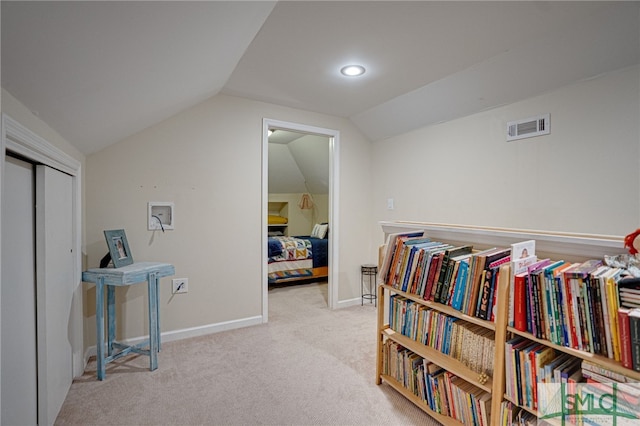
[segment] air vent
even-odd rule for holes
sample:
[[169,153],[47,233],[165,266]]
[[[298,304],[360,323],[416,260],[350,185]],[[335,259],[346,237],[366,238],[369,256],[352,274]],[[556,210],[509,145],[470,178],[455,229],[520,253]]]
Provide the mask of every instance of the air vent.
[[550,132],[550,114],[545,114],[540,116],[509,122],[507,124],[507,141],[511,141],[526,138],[549,134]]

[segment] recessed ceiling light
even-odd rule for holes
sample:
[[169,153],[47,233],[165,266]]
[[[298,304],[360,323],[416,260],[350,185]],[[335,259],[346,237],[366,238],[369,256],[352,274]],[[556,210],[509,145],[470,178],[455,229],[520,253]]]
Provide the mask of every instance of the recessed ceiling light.
[[343,75],[352,77],[353,76],[359,76],[365,73],[365,69],[363,66],[359,65],[349,65],[344,67],[339,71],[343,74]]

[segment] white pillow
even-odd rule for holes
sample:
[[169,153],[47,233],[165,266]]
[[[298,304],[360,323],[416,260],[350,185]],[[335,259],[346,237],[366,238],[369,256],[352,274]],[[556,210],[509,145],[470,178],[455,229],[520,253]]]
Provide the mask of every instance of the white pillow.
[[324,239],[327,233],[328,228],[328,224],[322,224],[324,225],[319,224],[315,224],[311,234],[311,237],[319,238],[320,239]]

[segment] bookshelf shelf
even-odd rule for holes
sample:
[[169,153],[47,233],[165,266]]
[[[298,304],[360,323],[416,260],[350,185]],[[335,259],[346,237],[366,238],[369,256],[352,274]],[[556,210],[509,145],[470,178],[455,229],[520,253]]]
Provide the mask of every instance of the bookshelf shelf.
[[384,328],[383,332],[386,337],[390,338],[406,348],[409,349],[424,358],[443,368],[448,371],[455,372],[456,375],[468,382],[486,391],[491,392],[492,390],[493,379],[489,376],[485,383],[478,382],[479,373],[473,371],[459,361],[428,346],[426,346],[388,328]]
[[454,419],[431,410],[427,404],[415,395],[408,391],[405,387],[392,377],[387,375],[380,375],[381,379],[417,406],[443,425],[450,426],[460,426],[463,424]]

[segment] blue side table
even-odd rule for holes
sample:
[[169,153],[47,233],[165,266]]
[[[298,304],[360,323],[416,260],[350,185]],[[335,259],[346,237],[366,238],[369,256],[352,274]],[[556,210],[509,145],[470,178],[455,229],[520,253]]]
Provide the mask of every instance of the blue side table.
[[[106,373],[106,364],[132,352],[150,356],[150,370],[157,370],[157,354],[160,349],[159,294],[159,278],[175,275],[174,265],[154,262],[138,262],[119,268],[94,268],[83,272],[82,276],[83,282],[96,283],[96,320],[97,376],[98,380],[103,380]],[[126,345],[115,341],[115,286],[126,286],[147,281],[148,285],[149,327],[149,340],[135,345]],[[106,352],[105,357],[105,325],[104,296],[105,286],[107,291],[107,316],[108,326]],[[114,348],[120,351],[114,354]],[[148,345],[149,349],[142,349]]]

